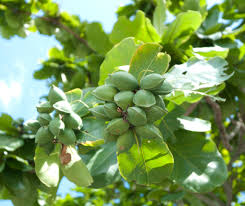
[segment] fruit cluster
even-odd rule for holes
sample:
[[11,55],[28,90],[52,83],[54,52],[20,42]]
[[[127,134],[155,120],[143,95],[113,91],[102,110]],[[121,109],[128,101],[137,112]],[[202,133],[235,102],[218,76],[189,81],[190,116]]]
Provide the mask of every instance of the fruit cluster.
[[161,133],[153,123],[163,117],[166,113],[165,105],[162,96],[168,94],[173,91],[171,85],[164,81],[164,79],[162,75],[155,73],[149,74],[143,77],[139,83],[133,75],[127,72],[119,71],[110,75],[106,80],[105,85],[99,86],[93,91],[93,95],[99,99],[105,101],[105,104],[97,106],[91,109],[92,114],[98,118],[110,120],[105,130],[104,135],[105,141],[109,141],[113,140],[117,141],[117,149],[119,153],[129,150],[135,142],[134,135],[144,138],[162,137]]
[[[53,85],[49,92],[48,97],[48,101],[42,103],[37,106],[37,110],[39,113],[37,120],[28,123],[28,127],[32,129],[32,131],[36,133],[35,141],[39,146],[43,147],[48,150],[52,149],[54,145],[53,142],[59,142],[65,145],[70,145],[76,143],[76,132],[81,129],[83,125],[82,120],[79,115],[72,111],[72,107],[68,101],[66,95],[63,91]],[[52,119],[51,113],[56,110]]]

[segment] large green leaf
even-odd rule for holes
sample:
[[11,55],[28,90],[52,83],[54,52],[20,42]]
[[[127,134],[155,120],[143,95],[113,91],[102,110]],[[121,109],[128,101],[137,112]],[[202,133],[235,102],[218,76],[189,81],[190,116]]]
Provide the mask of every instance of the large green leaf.
[[135,39],[140,40],[144,42],[159,42],[160,38],[155,29],[152,25],[150,19],[146,18],[144,12],[140,11],[138,11],[133,21],[130,21],[127,17],[123,16],[119,17],[117,22],[116,22],[110,35],[110,40],[115,44],[128,37],[135,37]]
[[196,132],[206,132],[211,130],[211,123],[208,121],[197,118],[190,117],[184,116],[182,116],[176,119],[180,122],[180,128],[191,131]]
[[57,187],[60,180],[60,172],[59,167],[60,163],[60,159],[59,157],[61,148],[59,144],[57,144],[54,151],[51,154],[47,155],[47,154],[43,148],[38,146],[36,149],[35,154],[35,159],[34,157],[35,163],[35,168],[36,174],[42,183],[49,187]]
[[106,127],[105,121],[100,119],[97,119],[93,117],[88,117],[83,119],[83,124],[82,139],[82,143],[85,145],[91,146],[95,143],[96,145],[96,142],[100,141],[104,142],[103,140],[103,136],[104,130]]
[[13,201],[14,205],[19,206],[33,206],[37,198],[37,188],[40,182],[38,180],[35,175],[31,174],[26,174],[21,172],[17,170],[13,170],[8,168],[7,167],[1,175],[1,179],[5,186],[8,190],[9,195],[8,193],[9,198]]
[[162,36],[163,33],[165,28],[166,28],[164,24],[164,22],[166,19],[166,4],[165,0],[157,0],[157,5],[154,12],[153,17],[153,24],[157,31],[160,36]]
[[179,106],[176,106],[178,107],[168,109],[169,112],[168,113],[162,120],[159,125],[159,128],[161,132],[163,135],[165,141],[170,142],[174,142],[176,141],[176,137],[175,136],[174,131],[178,130],[180,127],[180,123],[177,118],[183,115],[185,111],[184,110],[184,109]]
[[139,81],[144,76],[151,73],[157,73],[161,74],[165,73],[169,65],[170,60],[170,56],[168,54],[160,52],[161,48],[160,44],[154,43],[146,43],[139,47],[136,51],[130,63],[130,67],[129,72],[134,75],[137,79]]
[[[227,62],[223,58],[219,57],[215,57],[207,61],[205,60],[199,60],[195,58],[190,59],[189,61],[183,64],[172,67],[170,71],[164,75],[167,81],[173,86],[175,91],[167,98],[172,101],[178,104],[180,104],[186,101],[190,102],[194,102],[193,100],[197,101],[201,98],[198,98],[206,95],[204,94],[215,94],[225,87],[222,86],[223,82],[230,78],[232,74],[229,75],[225,73]],[[193,93],[194,97],[190,97]],[[215,87],[221,85],[222,87]]]
[[175,144],[169,144],[169,147],[174,157],[174,169],[171,178],[183,187],[193,192],[205,192],[212,191],[216,187],[222,185],[225,181],[228,175],[226,165],[221,155],[217,149],[215,143],[211,140],[205,137],[200,133],[193,133],[182,130],[175,133],[177,140]]
[[120,180],[121,177],[120,177],[118,168],[116,152],[116,144],[113,142],[106,144],[92,156],[93,157],[88,160],[87,166],[94,180],[93,185],[92,183],[91,187],[98,188],[103,187],[116,181]]
[[7,133],[7,134],[11,134],[15,135],[19,133],[18,132],[17,128],[13,126],[13,121],[12,117],[7,114],[3,113],[2,114],[0,117],[0,130],[1,130]]
[[105,84],[104,83],[105,79],[107,78],[109,74],[115,71],[119,66],[128,65],[130,64],[130,61],[137,48],[140,46],[140,42],[137,42],[134,38],[130,37],[123,40],[118,44],[113,47],[106,55],[105,59],[101,65],[100,70],[100,78],[99,85]]
[[81,117],[86,116],[89,112],[89,106],[87,104],[80,100],[75,100],[77,101],[73,101],[71,104],[72,111],[79,115]]
[[162,182],[165,179],[171,174],[173,168],[173,164],[174,160],[172,155],[168,148],[168,146],[164,143],[162,139],[158,138],[150,139],[152,140],[146,139],[141,139],[135,135],[136,140],[137,144],[134,144],[129,151],[118,154],[117,155],[118,162],[120,174],[128,181],[136,181],[137,184],[141,184],[146,185],[154,184]]
[[71,155],[71,160],[68,164],[62,165],[61,164],[61,169],[63,173],[67,178],[78,186],[85,187],[86,187],[92,184],[93,180],[86,166],[79,155],[78,154],[74,146],[67,146],[66,154],[67,153]]
[[86,34],[88,43],[92,49],[93,48],[96,51],[102,54],[106,54],[112,47],[113,46],[108,37],[106,33],[104,32],[102,27],[100,23],[94,22],[90,24],[87,24],[86,27]]
[[213,47],[207,47],[193,48],[193,51],[196,56],[201,55],[201,56],[211,58],[215,56],[219,56],[223,58],[226,58],[228,54],[229,50],[228,48],[224,48],[217,46]]
[[24,145],[24,141],[18,137],[13,137],[2,135],[0,133],[0,149],[3,149],[9,151],[13,151],[19,148]]
[[171,23],[165,31],[162,37],[162,43],[165,44],[174,43],[177,48],[179,46],[188,40],[193,33],[194,32],[196,31],[201,24],[202,20],[202,18],[199,12],[193,11],[188,11],[178,14],[178,15],[173,23]]

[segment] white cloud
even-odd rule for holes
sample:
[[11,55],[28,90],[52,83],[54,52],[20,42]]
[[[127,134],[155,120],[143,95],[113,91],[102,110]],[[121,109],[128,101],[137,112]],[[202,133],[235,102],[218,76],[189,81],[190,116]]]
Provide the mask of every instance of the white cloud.
[[5,107],[9,107],[7,106],[14,101],[18,101],[21,97],[22,87],[20,83],[18,82],[12,81],[8,82],[8,83],[2,80],[0,80],[0,101]]

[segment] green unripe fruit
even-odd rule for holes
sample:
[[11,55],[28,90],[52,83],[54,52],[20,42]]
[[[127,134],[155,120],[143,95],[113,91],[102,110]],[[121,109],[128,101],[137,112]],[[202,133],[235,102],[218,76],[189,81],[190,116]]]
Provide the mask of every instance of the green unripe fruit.
[[63,119],[63,120],[65,124],[66,128],[77,129],[81,129],[83,125],[82,120],[78,114],[77,116],[77,114],[73,112],[68,115],[65,115]]
[[141,79],[140,83],[140,87],[143,89],[147,89],[150,90],[156,88],[157,88],[161,85],[164,80],[163,76],[159,74],[155,73],[151,74],[150,74]]
[[58,118],[54,118],[54,119],[50,121],[49,125],[49,129],[54,136],[58,136],[61,132],[62,131],[65,129],[65,125],[63,121]]
[[23,125],[26,127],[28,127],[26,128],[30,130],[34,133],[36,133],[41,126],[39,122],[40,121],[34,120],[30,120],[28,121]]
[[58,138],[60,141],[62,143],[66,145],[71,145],[75,143],[76,139],[76,138],[75,134],[73,130],[68,128],[65,128],[63,132],[61,132],[61,133],[58,137]]
[[54,110],[50,103],[51,102],[43,102],[41,103],[36,107],[38,112],[41,113],[50,113]]
[[156,105],[151,106],[153,107],[147,108],[145,109],[146,117],[147,117],[147,121],[148,123],[152,123],[156,121],[157,120],[161,119],[167,112],[160,107]]
[[165,104],[162,97],[158,95],[155,95],[156,101],[156,105],[160,107],[166,112],[168,112],[166,108]]
[[113,135],[120,135],[127,131],[129,128],[129,123],[124,120],[122,119],[124,118],[118,118],[111,120],[108,124],[106,130],[108,130],[106,131]]
[[108,116],[105,114],[104,107],[103,105],[99,105],[95,107],[90,109],[91,113],[97,118],[102,119],[109,120]]
[[62,114],[68,114],[72,112],[72,110],[71,106],[68,101],[62,100],[64,101],[59,101],[54,104],[53,106],[56,111]]
[[51,104],[52,105],[57,102],[59,101],[66,100],[67,100],[65,93],[60,89],[57,87],[53,85],[52,86],[49,92],[48,97],[49,100]]
[[145,125],[147,122],[146,113],[141,108],[137,107],[129,107],[127,111],[128,112],[127,117],[128,120],[132,125],[137,126]]
[[139,92],[138,90],[134,96],[133,101],[135,105],[142,107],[149,107],[153,106],[156,102],[155,96],[149,91],[145,90],[139,90]]
[[110,76],[108,76],[105,80],[105,85],[108,85],[114,87],[116,86],[112,83]]
[[111,119],[112,119],[116,118],[121,117],[121,113],[117,111],[118,106],[114,103],[106,103],[104,106],[104,113]]
[[114,96],[114,100],[118,106],[122,108],[124,110],[125,110],[129,107],[133,105],[133,103],[134,93],[131,91],[123,91],[118,93]]
[[167,82],[163,82],[161,86],[162,87],[157,88],[159,89],[153,90],[153,92],[154,94],[159,95],[166,95],[172,92],[173,91],[173,87],[168,83]]
[[113,101],[114,97],[117,92],[117,89],[109,85],[103,85],[98,87],[91,93],[94,95],[94,96],[101,100],[108,101]]
[[41,127],[37,132],[35,138],[35,143],[37,143],[41,145],[48,144],[46,143],[52,142],[54,135],[49,131],[48,127]]
[[103,135],[105,142],[105,143],[112,142],[116,142],[118,138],[118,136],[117,135],[113,135],[111,134],[106,130],[104,130],[104,134]]
[[135,140],[134,135],[132,130],[129,130],[123,134],[122,135],[118,137],[117,142],[117,150],[118,154],[125,152],[126,152],[135,144]]
[[146,125],[135,127],[136,134],[140,137],[143,138],[154,138],[158,137],[162,138],[162,135],[158,128],[156,127],[152,124],[146,124]]
[[127,72],[119,71],[120,72],[116,72],[110,75],[110,83],[111,81],[113,85],[121,91],[130,90],[130,91],[134,90],[138,88],[138,83],[136,78],[131,74]]
[[37,119],[39,122],[41,126],[45,126],[49,124],[49,123],[52,119],[50,115],[45,113],[41,113],[40,115],[39,113],[39,117],[38,115]]

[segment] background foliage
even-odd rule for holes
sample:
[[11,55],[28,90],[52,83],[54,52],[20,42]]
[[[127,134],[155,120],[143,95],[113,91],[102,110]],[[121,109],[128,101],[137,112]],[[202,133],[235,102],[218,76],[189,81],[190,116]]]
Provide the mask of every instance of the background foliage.
[[[85,21],[81,21],[78,17],[59,10],[59,5],[49,0],[0,0],[0,33],[3,38],[10,39],[16,35],[23,38],[27,37],[27,32],[38,32],[44,35],[53,36],[62,44],[62,49],[51,48],[49,52],[49,58],[43,62],[41,67],[34,72],[34,78],[38,80],[47,80],[49,87],[53,84],[67,91],[77,88],[83,88],[83,101],[91,107],[99,102],[90,95],[91,88],[103,84],[108,75],[122,66],[129,65],[132,73],[140,67],[147,67],[148,62],[155,58],[157,68],[157,62],[166,63],[166,77],[175,88],[175,92],[166,97],[167,108],[169,112],[162,121],[157,123],[175,159],[175,166],[171,177],[160,184],[143,187],[132,183],[126,183],[119,175],[116,156],[107,151],[115,151],[114,145],[89,144],[89,135],[83,135],[83,141],[79,146],[79,152],[94,179],[94,183],[91,187],[98,188],[106,186],[102,189],[96,189],[76,188],[82,195],[75,198],[68,196],[64,199],[55,199],[57,187],[49,188],[39,181],[35,173],[34,166],[34,158],[35,150],[34,133],[25,127],[23,119],[13,119],[9,114],[1,113],[0,120],[0,194],[2,199],[11,199],[14,205],[50,205],[53,200],[55,205],[102,205],[107,202],[116,205],[231,205],[232,201],[236,206],[245,204],[237,202],[240,194],[244,189],[244,164],[245,102],[244,86],[245,78],[244,74],[245,58],[245,2],[241,0],[228,0],[207,10],[206,0],[178,0],[158,1],[135,0],[130,4],[119,8],[117,12],[118,20],[109,34],[105,33],[101,25],[97,22],[89,23]],[[84,129],[92,133],[98,139],[104,124],[97,120],[91,129],[91,119],[87,118],[84,122]],[[166,22],[167,11],[176,16],[173,22]],[[199,175],[195,181],[188,179],[192,172]],[[223,158],[227,166],[228,177],[224,184],[220,184],[226,177],[226,169],[223,164]],[[210,162],[216,162],[218,170],[212,171],[213,166]],[[209,177],[208,184],[204,181],[203,177]],[[166,53],[171,57],[171,62],[167,60]],[[227,101],[213,101],[223,99]],[[110,171],[111,166],[116,169]],[[143,52],[139,52],[139,46]]]

